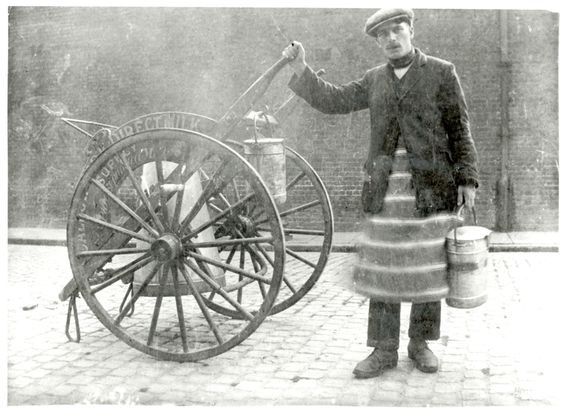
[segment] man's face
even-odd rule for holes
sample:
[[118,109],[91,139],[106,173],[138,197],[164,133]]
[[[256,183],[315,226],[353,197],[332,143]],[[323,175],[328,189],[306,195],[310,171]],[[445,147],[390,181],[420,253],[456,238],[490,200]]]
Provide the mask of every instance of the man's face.
[[411,51],[412,47],[411,41],[413,37],[413,27],[404,21],[400,22],[393,22],[393,21],[383,25],[382,27],[378,29],[376,38],[378,44],[382,49],[388,59],[397,59],[403,57]]

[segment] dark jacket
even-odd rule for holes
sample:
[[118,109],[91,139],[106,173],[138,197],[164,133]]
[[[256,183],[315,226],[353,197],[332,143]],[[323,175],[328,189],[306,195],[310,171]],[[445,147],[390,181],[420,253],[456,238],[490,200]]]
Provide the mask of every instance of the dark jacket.
[[388,64],[381,65],[370,70],[359,80],[339,86],[333,85],[321,79],[308,67],[301,77],[293,76],[289,85],[292,90],[320,112],[331,114],[344,114],[358,110],[369,109],[371,122],[371,140],[365,168],[379,189],[371,213],[377,213],[381,210],[398,138],[402,136],[408,152],[416,195],[416,206],[421,216],[445,210],[452,210],[456,205],[458,185],[478,185],[477,154],[471,135],[466,102],[454,65],[446,61],[426,55],[416,49],[416,58],[402,80],[402,85],[398,88],[392,67]]

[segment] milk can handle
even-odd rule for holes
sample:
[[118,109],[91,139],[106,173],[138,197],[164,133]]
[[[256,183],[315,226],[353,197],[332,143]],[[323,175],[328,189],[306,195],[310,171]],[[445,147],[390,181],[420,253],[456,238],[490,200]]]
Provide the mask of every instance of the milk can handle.
[[257,124],[258,118],[260,113],[263,113],[261,112],[257,113],[254,118],[254,132],[255,144],[259,145],[258,144],[258,129]]
[[258,131],[257,122],[259,117],[263,117],[265,120],[268,129],[271,129],[270,120],[269,122],[268,115],[266,114],[262,111],[259,112],[257,112],[254,118],[254,130],[255,144],[258,144]]
[[[462,211],[465,205],[463,202],[457,209],[456,212],[457,219],[460,219]],[[474,221],[474,225],[478,226],[477,225],[477,221],[475,208],[473,207],[472,207],[471,211],[472,210]],[[455,245],[457,242],[457,230],[458,226],[455,226],[454,231],[454,237]]]

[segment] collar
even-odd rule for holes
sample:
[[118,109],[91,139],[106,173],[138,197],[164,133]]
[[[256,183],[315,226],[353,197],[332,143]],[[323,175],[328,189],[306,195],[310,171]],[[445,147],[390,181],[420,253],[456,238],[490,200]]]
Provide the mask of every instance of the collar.
[[[427,62],[427,56],[417,48],[414,48],[414,52],[415,56],[412,61],[411,64],[412,65],[411,69],[417,68],[420,66],[424,66]],[[388,63],[383,66],[388,70],[386,70],[389,75],[393,76],[394,71],[394,67],[388,62]]]
[[405,68],[412,64],[412,63],[415,59],[416,55],[416,51],[413,47],[410,52],[404,56],[401,57],[397,59],[389,59],[388,63],[395,69],[400,69]]

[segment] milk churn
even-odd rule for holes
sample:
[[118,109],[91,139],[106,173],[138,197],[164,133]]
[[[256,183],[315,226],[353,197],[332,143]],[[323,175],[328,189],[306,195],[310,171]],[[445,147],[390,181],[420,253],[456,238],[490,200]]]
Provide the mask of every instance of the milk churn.
[[244,141],[245,147],[244,151],[246,159],[250,162],[260,175],[265,183],[276,204],[279,206],[286,202],[286,158],[284,140],[280,138],[268,138],[261,135],[258,130],[258,119],[263,117],[270,126],[269,116],[259,113],[254,114],[253,120],[254,138],[250,139]]
[[[197,172],[183,184],[165,184],[159,189],[155,189],[154,185],[158,184],[157,172],[155,164],[148,164],[143,167],[142,186],[149,193],[155,190],[162,190],[169,195],[176,192],[167,202],[168,214],[173,215],[177,196],[183,195],[182,206],[179,217],[181,221],[191,209],[202,192],[201,176]],[[165,282],[164,296],[175,296],[173,278],[161,268],[157,274],[144,290],[143,296],[157,296],[161,277],[166,276],[169,278]],[[137,270],[134,274],[133,282],[134,292],[137,291],[152,271],[156,262]],[[186,267],[189,276],[191,276],[196,288],[201,292],[211,291],[211,287]],[[191,223],[196,226],[207,222],[210,218],[208,209],[204,205]],[[153,244],[151,248],[167,248],[169,243],[178,241],[174,236],[166,234]],[[214,241],[214,230],[210,227],[201,232],[193,243]],[[223,270],[217,267],[209,265],[210,270],[215,281],[221,285],[225,285],[225,275]],[[219,260],[219,253],[217,248],[206,248],[201,248],[200,253],[207,257]],[[190,291],[183,276],[179,276],[178,281],[181,295],[188,295]],[[170,162],[163,162],[163,172],[166,177],[178,164]],[[144,242],[138,241],[138,247],[148,247]]]
[[[446,244],[448,264],[448,272],[449,294],[445,301],[449,306],[457,308],[472,308],[480,306],[487,301],[487,287],[488,281],[487,266],[490,230],[477,225],[475,210],[473,207],[474,225],[456,227],[449,232],[446,239]],[[462,205],[457,212],[457,216],[460,216],[464,205]]]

